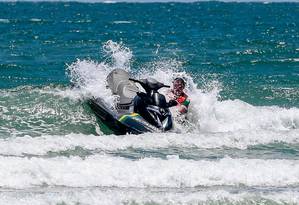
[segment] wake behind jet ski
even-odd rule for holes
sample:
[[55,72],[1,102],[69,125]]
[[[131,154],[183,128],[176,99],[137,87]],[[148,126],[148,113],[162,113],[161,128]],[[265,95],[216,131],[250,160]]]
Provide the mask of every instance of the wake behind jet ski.
[[[137,134],[147,132],[164,132],[173,128],[173,119],[169,107],[177,104],[173,101],[167,102],[164,95],[159,93],[158,90],[164,87],[170,87],[152,78],[142,79],[140,80],[129,78],[129,74],[124,70],[120,69],[114,69],[107,77],[107,87],[111,90],[112,94],[118,96],[116,106],[107,105],[103,99],[99,98],[94,98],[89,100],[88,103],[91,108],[99,119],[115,133],[118,134],[132,133]],[[135,83],[140,84],[144,90],[144,92],[139,90]]]

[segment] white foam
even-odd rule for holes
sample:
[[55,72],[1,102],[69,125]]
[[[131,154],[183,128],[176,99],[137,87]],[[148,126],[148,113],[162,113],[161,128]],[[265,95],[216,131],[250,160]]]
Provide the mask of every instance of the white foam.
[[146,158],[134,161],[118,157],[112,157],[104,155],[94,155],[83,159],[76,157],[36,158],[0,157],[0,187],[13,188],[27,188],[46,185],[51,186],[84,187],[136,187],[140,188],[151,187],[160,187],[177,188],[207,186],[218,186],[222,185],[237,186],[243,185],[248,186],[294,186],[299,184],[299,165],[298,160],[271,160],[249,159],[237,159],[225,158],[218,161],[204,161],[183,160],[176,157],[170,157],[166,160],[154,158]]
[[92,205],[97,204],[106,205],[129,204],[155,204],[172,205],[179,204],[184,205],[213,204],[262,204],[266,204],[275,202],[279,204],[291,203],[292,204],[298,204],[299,202],[298,192],[294,191],[289,191],[265,193],[241,192],[239,191],[234,193],[222,190],[182,190],[160,189],[110,189],[71,189],[54,188],[50,189],[39,189],[38,191],[32,190],[27,191],[5,192],[0,192],[0,204],[19,205],[54,205],[58,204],[75,205],[79,204]]
[[197,124],[201,125],[200,126],[201,130],[215,132],[223,132],[241,130],[284,130],[299,129],[299,109],[294,107],[292,108],[283,108],[276,106],[254,106],[240,100],[228,100],[224,101],[212,100],[209,95],[208,97],[200,93],[196,96],[202,96],[194,99],[199,100],[195,103],[193,103],[195,110],[199,110],[199,118]]
[[156,149],[163,148],[178,147],[182,149],[187,148],[214,148],[227,147],[245,149],[249,146],[261,144],[265,144],[281,142],[286,143],[299,143],[299,133],[295,130],[291,131],[283,131],[279,132],[269,131],[232,132],[224,133],[211,133],[189,134],[161,133],[148,133],[140,135],[131,135],[117,136],[113,135],[105,136],[106,135],[100,136],[77,134],[72,134],[61,136],[56,136],[50,135],[38,137],[32,137],[28,136],[2,139],[0,139],[0,155],[7,155],[22,156],[27,155],[45,155],[49,152],[59,152],[61,151],[74,150],[77,146],[87,150],[112,151],[123,150],[131,148],[140,149]]

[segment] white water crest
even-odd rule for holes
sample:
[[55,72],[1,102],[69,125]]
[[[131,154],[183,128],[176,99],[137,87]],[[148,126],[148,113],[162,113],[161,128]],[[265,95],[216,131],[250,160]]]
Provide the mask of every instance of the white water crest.
[[200,124],[200,128],[205,131],[216,132],[231,132],[239,130],[284,130],[299,129],[299,109],[294,107],[292,108],[283,108],[276,106],[254,106],[240,100],[229,100],[221,101],[217,100],[213,101],[205,96],[201,94],[199,94],[200,97],[194,99],[199,100],[193,104],[196,110],[200,110],[198,124]]
[[132,160],[120,157],[114,157],[106,155],[93,155],[83,159],[79,157],[57,157],[53,158],[25,157],[4,157],[0,156],[0,187],[7,188],[20,189],[44,186],[90,187],[124,187],[128,188],[132,187],[136,188],[157,187],[180,188],[188,188],[203,186],[271,186],[275,187],[294,186],[298,185],[299,179],[299,165],[298,160],[270,160],[233,158],[225,158],[215,161],[199,160],[199,161],[179,159],[179,156],[170,156],[166,159],[152,158],[147,158],[136,160]]
[[62,188],[42,188],[40,189],[27,189],[14,192],[8,191],[4,191],[0,192],[0,204],[19,205],[54,205],[59,204],[74,205],[81,204],[90,205],[99,204],[104,205],[127,204],[146,205],[150,204],[165,205],[174,205],[179,204],[183,205],[214,204],[246,204],[250,205],[261,204],[299,204],[299,193],[295,191],[289,191],[262,193],[255,193],[248,191],[231,191],[233,192],[218,190],[190,190],[188,189],[184,191],[173,189],[136,189],[108,188],[83,188],[68,189]]
[[107,152],[124,150],[132,148],[133,149],[152,149],[171,148],[176,147],[182,150],[190,148],[202,148],[207,149],[229,147],[231,148],[246,149],[250,146],[274,143],[280,143],[299,144],[299,133],[295,130],[291,131],[282,131],[278,132],[270,131],[252,131],[248,132],[220,133],[181,134],[169,133],[163,133],[157,134],[147,133],[139,135],[125,135],[121,136],[111,135],[106,136],[104,135],[100,136],[79,134],[71,134],[60,136],[50,135],[46,135],[38,137],[32,137],[28,136],[20,137],[13,137],[4,139],[0,139],[0,155],[13,156],[40,155],[47,155],[48,152],[59,152],[71,150],[75,150],[77,148],[82,148],[86,150]]

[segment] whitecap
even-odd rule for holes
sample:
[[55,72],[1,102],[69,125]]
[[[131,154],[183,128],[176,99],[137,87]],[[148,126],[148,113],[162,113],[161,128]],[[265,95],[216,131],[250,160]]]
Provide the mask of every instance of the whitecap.
[[118,21],[113,21],[114,24],[130,24],[134,22],[132,21],[130,21],[120,20]]
[[8,19],[0,19],[0,23],[10,23],[10,20]]
[[299,179],[299,165],[298,160],[270,160],[233,158],[224,158],[218,161],[211,161],[203,160],[197,161],[180,159],[172,157],[166,160],[155,158],[146,158],[138,160],[131,160],[119,157],[113,157],[105,155],[93,155],[84,159],[77,157],[40,158],[34,157],[29,158],[9,157],[0,156],[0,187],[16,189],[32,188],[38,186],[45,186],[86,187],[110,187],[143,188],[149,187],[188,188],[203,186],[239,186],[243,185],[252,187],[259,186],[281,187],[288,186],[297,186]]

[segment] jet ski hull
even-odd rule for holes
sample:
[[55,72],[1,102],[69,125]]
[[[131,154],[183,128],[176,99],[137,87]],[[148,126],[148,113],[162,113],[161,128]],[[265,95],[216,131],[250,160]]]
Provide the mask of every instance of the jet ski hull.
[[151,125],[147,122],[137,113],[123,113],[121,114],[116,111],[109,109],[103,100],[99,98],[95,98],[88,100],[88,104],[91,109],[95,114],[100,121],[116,134],[127,134],[125,133],[140,134],[146,132],[159,132],[160,130]]

